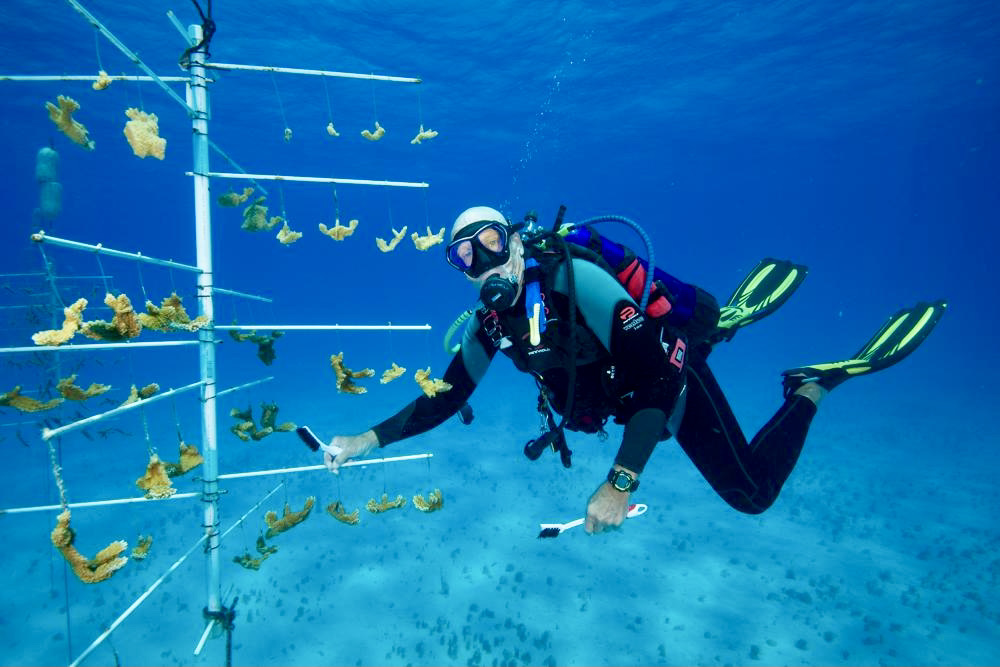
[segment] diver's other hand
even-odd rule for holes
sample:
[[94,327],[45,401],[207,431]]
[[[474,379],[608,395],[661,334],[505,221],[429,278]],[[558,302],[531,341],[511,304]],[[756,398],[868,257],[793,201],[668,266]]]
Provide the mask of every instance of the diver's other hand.
[[598,533],[620,527],[625,520],[629,505],[630,493],[619,491],[613,487],[609,482],[605,481],[597,489],[588,502],[585,524],[585,529],[588,534]]
[[339,468],[349,460],[368,454],[379,445],[378,439],[373,429],[358,435],[334,437],[330,444],[342,450],[334,457],[328,452],[324,454],[324,463],[332,473],[339,474]]

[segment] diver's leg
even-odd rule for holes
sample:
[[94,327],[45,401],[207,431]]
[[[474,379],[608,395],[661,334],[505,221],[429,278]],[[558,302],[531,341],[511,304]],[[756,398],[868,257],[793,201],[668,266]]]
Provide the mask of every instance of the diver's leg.
[[798,459],[811,421],[817,407],[810,398],[797,393],[789,397],[749,445],[723,393],[706,362],[704,355],[696,353],[688,358],[688,393],[685,414],[676,436],[683,449],[715,491],[730,505],[741,512],[758,514],[770,507]]

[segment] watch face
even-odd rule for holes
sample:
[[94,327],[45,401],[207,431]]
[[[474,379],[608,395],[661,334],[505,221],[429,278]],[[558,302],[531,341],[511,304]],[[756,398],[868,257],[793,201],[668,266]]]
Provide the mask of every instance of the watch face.
[[633,481],[629,475],[623,471],[617,471],[614,475],[612,482],[613,486],[620,491],[630,491]]

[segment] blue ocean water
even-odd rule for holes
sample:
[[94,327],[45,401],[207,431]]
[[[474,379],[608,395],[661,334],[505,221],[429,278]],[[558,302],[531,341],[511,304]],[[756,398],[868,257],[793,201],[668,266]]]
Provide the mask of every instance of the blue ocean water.
[[[565,471],[551,454],[531,464],[520,450],[538,432],[533,383],[499,358],[472,400],[474,424],[450,420],[435,431],[383,450],[387,456],[433,453],[430,459],[346,469],[338,478],[316,471],[227,480],[220,501],[221,593],[234,610],[233,664],[995,664],[999,658],[996,393],[995,251],[1000,210],[1000,9],[992,2],[718,3],[450,2],[292,2],[215,3],[211,61],[419,77],[420,84],[242,71],[219,72],[210,86],[212,141],[249,173],[421,182],[427,189],[264,181],[268,208],[304,236],[290,246],[240,228],[242,208],[221,208],[213,200],[246,182],[212,179],[211,237],[216,286],[272,299],[269,303],[222,294],[215,299],[217,324],[429,324],[429,331],[288,331],[275,342],[275,362],[262,365],[252,345],[220,332],[216,372],[219,390],[270,377],[271,381],[218,399],[219,470],[230,473],[314,465],[320,461],[288,433],[245,443],[230,433],[231,411],[277,403],[279,420],[307,424],[325,437],[364,431],[417,396],[410,375],[357,396],[337,393],[329,356],[343,351],[349,368],[446,368],[443,332],[477,295],[442,259],[439,245],[420,253],[407,238],[390,254],[374,246],[394,229],[435,233],[469,205],[491,205],[518,219],[531,208],[548,224],[563,203],[571,221],[613,212],[639,221],[653,240],[658,265],[724,299],[760,257],[785,257],[810,266],[809,280],[781,311],[713,353],[713,367],[747,433],[754,433],[780,405],[780,369],[849,356],[893,310],[925,299],[948,299],[948,314],[914,356],[883,374],[848,382],[823,403],[797,468],[773,508],[761,516],[740,516],[717,498],[673,441],[658,446],[635,499],[651,509],[613,534],[589,536],[578,528],[554,540],[536,540],[537,524],[579,517],[615,455],[620,428],[605,442],[573,433],[574,466]],[[186,264],[196,263],[190,122],[182,108],[154,84],[119,81],[98,92],[86,81],[0,81],[0,160],[7,222],[0,226],[0,346],[30,347],[32,333],[61,323],[60,305],[88,298],[87,319],[110,318],[103,294],[124,292],[138,308],[177,292],[193,317],[197,310],[193,274],[30,241],[32,231]],[[162,576],[160,584],[82,664],[225,664],[226,638],[214,635],[196,656],[208,597],[202,503],[192,498],[72,510],[77,548],[89,557],[113,540],[154,535],[151,552],[97,585],[78,582],[49,541],[57,511],[0,514],[6,546],[0,577],[0,664],[53,664],[73,661]],[[45,353],[0,351],[0,389],[48,400],[61,377],[113,385],[105,395],[31,414],[0,406],[0,510],[59,503],[50,454],[40,429],[104,412],[124,400],[131,384],[179,388],[200,378],[195,346]],[[175,462],[177,438],[202,446],[198,392],[188,392],[53,440],[69,502],[132,498],[152,450]],[[10,1],[0,7],[7,34],[0,47],[5,75],[143,74],[67,3]],[[178,76],[183,41],[165,14],[172,9],[183,25],[201,22],[191,3],[89,1],[83,5],[160,76]],[[254,572],[232,562],[254,548],[267,510],[300,509],[310,495],[317,501],[309,519],[269,542],[279,549]],[[130,106],[157,113],[166,159],[136,158],[122,135]],[[61,215],[40,220],[35,155],[49,145],[60,154]],[[56,131],[43,106],[61,94],[75,98],[96,148],[86,151]],[[425,494],[437,487],[446,501],[441,512],[365,512],[370,497]],[[363,515],[357,526],[341,525],[324,511],[336,499]],[[338,243],[316,229],[358,218],[357,232]],[[198,469],[174,481],[181,493],[201,491]],[[190,340],[193,336],[145,331],[137,341]],[[378,121],[388,132],[378,143],[359,136]],[[409,143],[421,125],[440,134],[418,146]],[[627,229],[607,228],[609,236],[640,246]],[[213,171],[237,171],[213,152]]]

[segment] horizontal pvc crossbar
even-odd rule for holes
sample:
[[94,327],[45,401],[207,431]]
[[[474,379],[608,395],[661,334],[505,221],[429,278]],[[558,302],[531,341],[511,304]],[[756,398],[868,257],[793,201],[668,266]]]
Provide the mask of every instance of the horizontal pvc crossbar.
[[334,324],[332,325],[218,325],[213,328],[217,330],[230,330],[245,331],[268,330],[297,331],[356,330],[366,331],[375,330],[430,331],[432,326],[428,324],[422,325],[346,325]]
[[[73,503],[66,505],[70,509],[111,506],[116,505],[147,502],[155,502],[159,500],[172,500],[192,498],[202,494],[193,492],[191,493],[185,493],[175,494],[166,498],[157,499],[142,497],[125,498],[97,501],[92,501]],[[62,509],[62,505],[58,504],[40,506],[0,509],[0,515],[11,514],[18,514],[42,511],[49,511]]]
[[[210,139],[208,139],[209,146],[241,173],[247,173],[245,169],[241,166],[222,149]],[[256,181],[251,181],[260,193],[266,196],[270,196],[267,190]]]
[[118,414],[161,400],[165,398],[201,387],[206,381],[199,381],[183,387],[167,391],[129,404],[116,407],[111,410],[76,421],[54,429],[44,428],[42,432],[42,438],[47,441],[54,437],[67,433]]
[[31,241],[42,242],[69,248],[94,252],[100,254],[168,267],[198,273],[203,271],[196,266],[189,265],[167,260],[158,259],[146,256],[139,252],[133,253],[106,248],[101,244],[95,245],[49,236],[43,231],[31,234]]
[[[393,187],[428,188],[428,184],[424,182],[381,181],[375,180],[301,176],[235,173],[217,172],[211,172],[204,174],[210,177],[251,180],[264,180],[287,181],[322,183],[384,186]],[[189,176],[193,176],[194,172],[185,172]]]
[[183,107],[189,116],[194,116],[195,112],[188,104],[157,75],[134,53],[127,47],[97,19],[76,0],[67,0],[72,7],[97,29],[133,63],[139,67],[175,101]]
[[5,353],[55,352],[104,350],[128,348],[162,347],[196,345],[200,342],[196,340],[186,340],[182,341],[157,341],[141,342],[107,343],[72,345],[50,346],[35,346],[4,348],[0,348],[0,354]]
[[275,376],[269,376],[269,377],[250,382],[218,392],[215,396],[219,398],[228,394],[243,390],[251,387],[260,384],[273,380]]
[[[314,465],[312,466],[294,467],[238,473],[223,474],[218,476],[219,480],[228,479],[238,479],[252,477],[296,473],[322,470],[326,470],[326,465]],[[340,467],[347,467],[362,466],[425,459],[433,457],[432,453],[419,454],[385,458],[350,461]]]
[[[38,82],[53,81],[96,81],[102,78],[96,75],[0,75],[0,81]],[[127,75],[109,75],[105,74],[104,80],[110,79],[114,81],[142,81],[149,82],[157,80],[149,76]],[[189,82],[189,77],[175,77],[165,76],[163,77],[158,77],[159,81],[172,82]]]
[[205,63],[206,69],[233,70],[255,71],[335,77],[408,83],[421,83],[421,79],[413,77],[405,77],[321,70],[265,66],[219,63]]
[[213,291],[217,293],[235,296],[247,299],[261,301],[269,303],[273,303],[273,300],[270,298],[249,294],[233,290],[226,289],[218,287],[213,287]]

